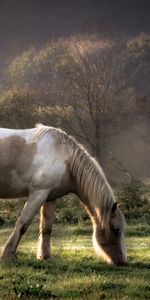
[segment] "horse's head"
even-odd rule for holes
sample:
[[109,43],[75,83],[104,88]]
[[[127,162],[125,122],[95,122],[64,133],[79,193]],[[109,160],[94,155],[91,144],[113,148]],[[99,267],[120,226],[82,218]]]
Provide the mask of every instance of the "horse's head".
[[124,218],[122,213],[117,204],[117,202],[113,203],[108,215],[104,222],[103,223],[99,225],[95,224],[94,229],[93,240],[96,252],[99,252],[97,253],[103,256],[103,257],[108,263],[117,265],[126,263],[127,261],[126,251],[124,241]]

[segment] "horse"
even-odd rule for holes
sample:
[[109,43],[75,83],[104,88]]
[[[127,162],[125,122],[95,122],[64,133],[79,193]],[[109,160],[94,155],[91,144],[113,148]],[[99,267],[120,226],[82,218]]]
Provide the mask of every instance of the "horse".
[[58,128],[46,126],[39,124],[32,129],[16,130],[14,129],[0,128],[0,197],[5,199],[8,198],[27,197],[26,202],[13,231],[1,252],[0,261],[6,261],[16,258],[16,252],[19,241],[40,209],[40,221],[37,259],[43,260],[52,258],[50,243],[51,241],[51,234],[56,204],[56,199],[70,193],[75,193],[79,198],[88,212],[93,226],[93,244],[97,253],[103,257],[106,262],[117,265],[127,263],[127,258],[124,239],[125,219],[116,201],[112,190],[101,167],[95,158],[91,157],[87,150],[83,146],[77,142],[75,138]]

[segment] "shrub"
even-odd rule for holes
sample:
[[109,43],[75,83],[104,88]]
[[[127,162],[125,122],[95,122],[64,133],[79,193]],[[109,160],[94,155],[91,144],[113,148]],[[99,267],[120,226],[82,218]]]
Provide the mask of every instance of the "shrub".
[[[81,223],[82,221],[86,221],[88,218],[88,216],[80,201],[77,197],[77,196],[73,194],[69,194],[68,196],[64,196],[63,198],[58,199],[57,204],[55,217],[55,221],[58,223],[73,223],[71,224]],[[22,209],[26,199],[0,199],[0,208],[1,206],[0,215],[0,226],[1,226],[8,223],[15,224],[16,221]]]
[[127,210],[134,209],[132,208],[140,207],[142,203],[141,202],[141,184],[137,181],[132,181],[134,182],[126,183],[121,183],[120,188],[119,186],[118,195],[119,201],[121,201],[123,205],[123,207]]
[[88,219],[88,216],[80,201],[77,197],[77,196],[73,194],[69,194],[68,196],[64,196],[63,198],[59,199],[57,203],[56,214],[56,222],[61,223],[79,223]]
[[5,223],[5,219],[0,216],[0,226],[4,225]]
[[121,202],[122,207],[125,214],[126,218],[131,219],[129,218],[135,219],[142,218],[143,220],[147,220],[150,218],[149,211],[149,206],[145,198],[143,200],[143,195],[142,186],[140,182],[138,181],[131,181],[133,182],[125,183],[121,183],[121,184],[118,189],[117,194],[118,202]]
[[0,213],[0,226],[1,226],[8,223],[15,224],[16,221],[24,205],[25,201],[25,199],[0,199],[0,208],[1,206]]

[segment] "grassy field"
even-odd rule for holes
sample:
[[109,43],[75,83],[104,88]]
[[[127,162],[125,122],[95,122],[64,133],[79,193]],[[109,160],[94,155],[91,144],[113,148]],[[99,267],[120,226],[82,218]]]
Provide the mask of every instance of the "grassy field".
[[[127,266],[117,267],[107,265],[96,256],[92,247],[91,237],[92,229],[90,224],[76,225],[54,225],[53,232],[53,241],[52,245],[54,258],[52,261],[41,262],[36,260],[36,253],[38,230],[35,222],[25,235],[20,244],[18,251],[18,256],[17,260],[11,263],[4,263],[0,265],[0,300],[28,299],[119,299],[123,300],[140,299],[150,299],[150,226],[142,224],[128,226],[126,237],[126,242],[129,261]],[[13,228],[5,226],[0,228],[0,248]]]

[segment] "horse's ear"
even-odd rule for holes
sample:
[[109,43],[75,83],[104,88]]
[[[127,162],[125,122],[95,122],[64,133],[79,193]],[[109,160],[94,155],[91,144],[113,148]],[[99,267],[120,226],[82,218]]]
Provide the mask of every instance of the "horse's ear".
[[117,208],[118,204],[117,202],[114,202],[112,206],[111,212],[113,216]]

